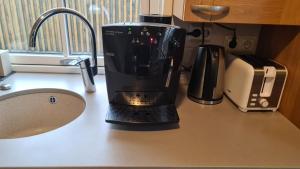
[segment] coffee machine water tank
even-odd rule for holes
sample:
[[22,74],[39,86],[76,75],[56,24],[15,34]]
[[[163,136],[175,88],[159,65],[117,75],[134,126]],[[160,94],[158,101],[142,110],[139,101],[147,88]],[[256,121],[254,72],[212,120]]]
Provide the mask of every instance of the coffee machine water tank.
[[185,40],[185,31],[176,26],[154,23],[121,23],[117,24],[106,25],[102,27],[104,58],[108,98],[110,104],[106,119],[106,122],[122,124],[152,124],[175,123],[179,121],[175,105],[174,106],[180,75],[179,68],[182,58]]

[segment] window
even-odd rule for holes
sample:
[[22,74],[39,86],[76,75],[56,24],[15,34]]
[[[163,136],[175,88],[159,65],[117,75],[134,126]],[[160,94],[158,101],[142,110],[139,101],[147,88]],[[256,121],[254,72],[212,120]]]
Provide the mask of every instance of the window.
[[[28,35],[34,22],[40,15],[42,13],[52,8],[61,7],[66,7],[74,9],[78,11],[89,19],[95,30],[97,35],[98,49],[98,53],[101,53],[101,25],[109,23],[129,21],[137,21],[140,8],[140,0],[0,0],[1,13],[0,38],[0,49],[8,49],[12,52],[28,52]],[[63,41],[66,32],[70,46],[70,53],[76,53],[89,52],[90,48],[88,31],[82,23],[75,16],[67,15],[67,23],[63,23],[63,15],[57,15],[59,16],[52,17],[43,25],[39,31],[35,52],[54,53],[63,53]],[[65,32],[61,29],[63,26],[67,27],[67,31]]]
[[44,12],[52,8],[63,7],[71,8],[77,10],[87,18],[93,26],[96,33],[97,41],[97,52],[100,60],[99,65],[103,67],[103,61],[101,57],[102,53],[102,44],[101,25],[127,21],[134,22],[138,21],[138,15],[141,13],[159,13],[160,10],[164,11],[163,1],[172,1],[170,0],[88,0],[0,0],[0,49],[6,49],[10,50],[12,63],[17,64],[26,64],[33,65],[37,64],[48,65],[60,65],[59,61],[64,57],[74,57],[79,54],[90,54],[90,41],[89,32],[81,21],[74,16],[61,14],[52,17],[45,22],[39,30],[37,38],[37,47],[34,49],[28,49],[28,39],[31,28],[36,19]]
[[[138,21],[138,16],[140,12],[140,0],[80,0],[66,0],[66,7],[74,9],[85,15],[92,25],[96,33],[98,54],[102,54],[102,42],[101,25],[112,23],[121,22],[127,21],[134,22]],[[68,14],[67,18],[68,22],[68,32],[70,39],[70,50],[71,54],[79,54],[86,53],[90,52],[90,40],[88,35],[88,31],[81,21],[77,18]]]
[[[40,14],[52,8],[62,7],[62,3],[58,0],[0,0],[0,49],[8,49],[12,52],[28,52],[28,38],[31,27]],[[34,50],[34,52],[55,53],[63,53],[62,44],[62,37],[63,33],[60,28],[63,26],[58,17],[53,17],[45,24],[39,32],[37,42],[37,46]]]

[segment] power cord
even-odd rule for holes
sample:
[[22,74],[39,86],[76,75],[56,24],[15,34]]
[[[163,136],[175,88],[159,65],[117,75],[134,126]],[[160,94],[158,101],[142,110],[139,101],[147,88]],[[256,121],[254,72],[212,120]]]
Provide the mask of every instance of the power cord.
[[[201,30],[197,29],[195,29],[191,32],[187,32],[186,35],[196,37],[200,37],[201,35],[202,45],[204,45],[205,41],[205,23],[202,23],[201,28]],[[182,64],[181,63],[181,67],[180,72],[191,72],[192,70],[192,66],[186,66]]]
[[225,25],[217,23],[215,23],[216,25],[225,29],[229,30],[233,32],[233,36],[230,42],[229,43],[229,47],[232,49],[236,48],[237,44],[237,41],[236,28],[229,27]]
[[[204,32],[205,32],[205,23],[203,22],[201,26],[202,32]],[[202,45],[204,45],[205,41],[205,37],[204,33],[202,35]]]

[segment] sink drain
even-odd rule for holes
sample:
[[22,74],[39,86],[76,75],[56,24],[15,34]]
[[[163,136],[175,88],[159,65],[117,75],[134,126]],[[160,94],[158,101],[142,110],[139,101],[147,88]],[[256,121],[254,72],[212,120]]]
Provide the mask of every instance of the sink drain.
[[49,103],[51,104],[55,104],[57,102],[57,98],[54,96],[50,96],[49,99]]

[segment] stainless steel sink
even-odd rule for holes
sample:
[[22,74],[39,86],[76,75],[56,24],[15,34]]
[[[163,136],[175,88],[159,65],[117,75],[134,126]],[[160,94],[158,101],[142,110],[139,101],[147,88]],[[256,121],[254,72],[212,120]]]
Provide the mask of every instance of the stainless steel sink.
[[57,89],[34,89],[30,90],[27,90],[11,93],[0,97],[0,139],[17,138],[36,135],[50,131],[58,128],[67,124],[72,121],[76,118],[84,111],[85,107],[85,102],[83,98],[79,95],[73,92],[65,90]]

